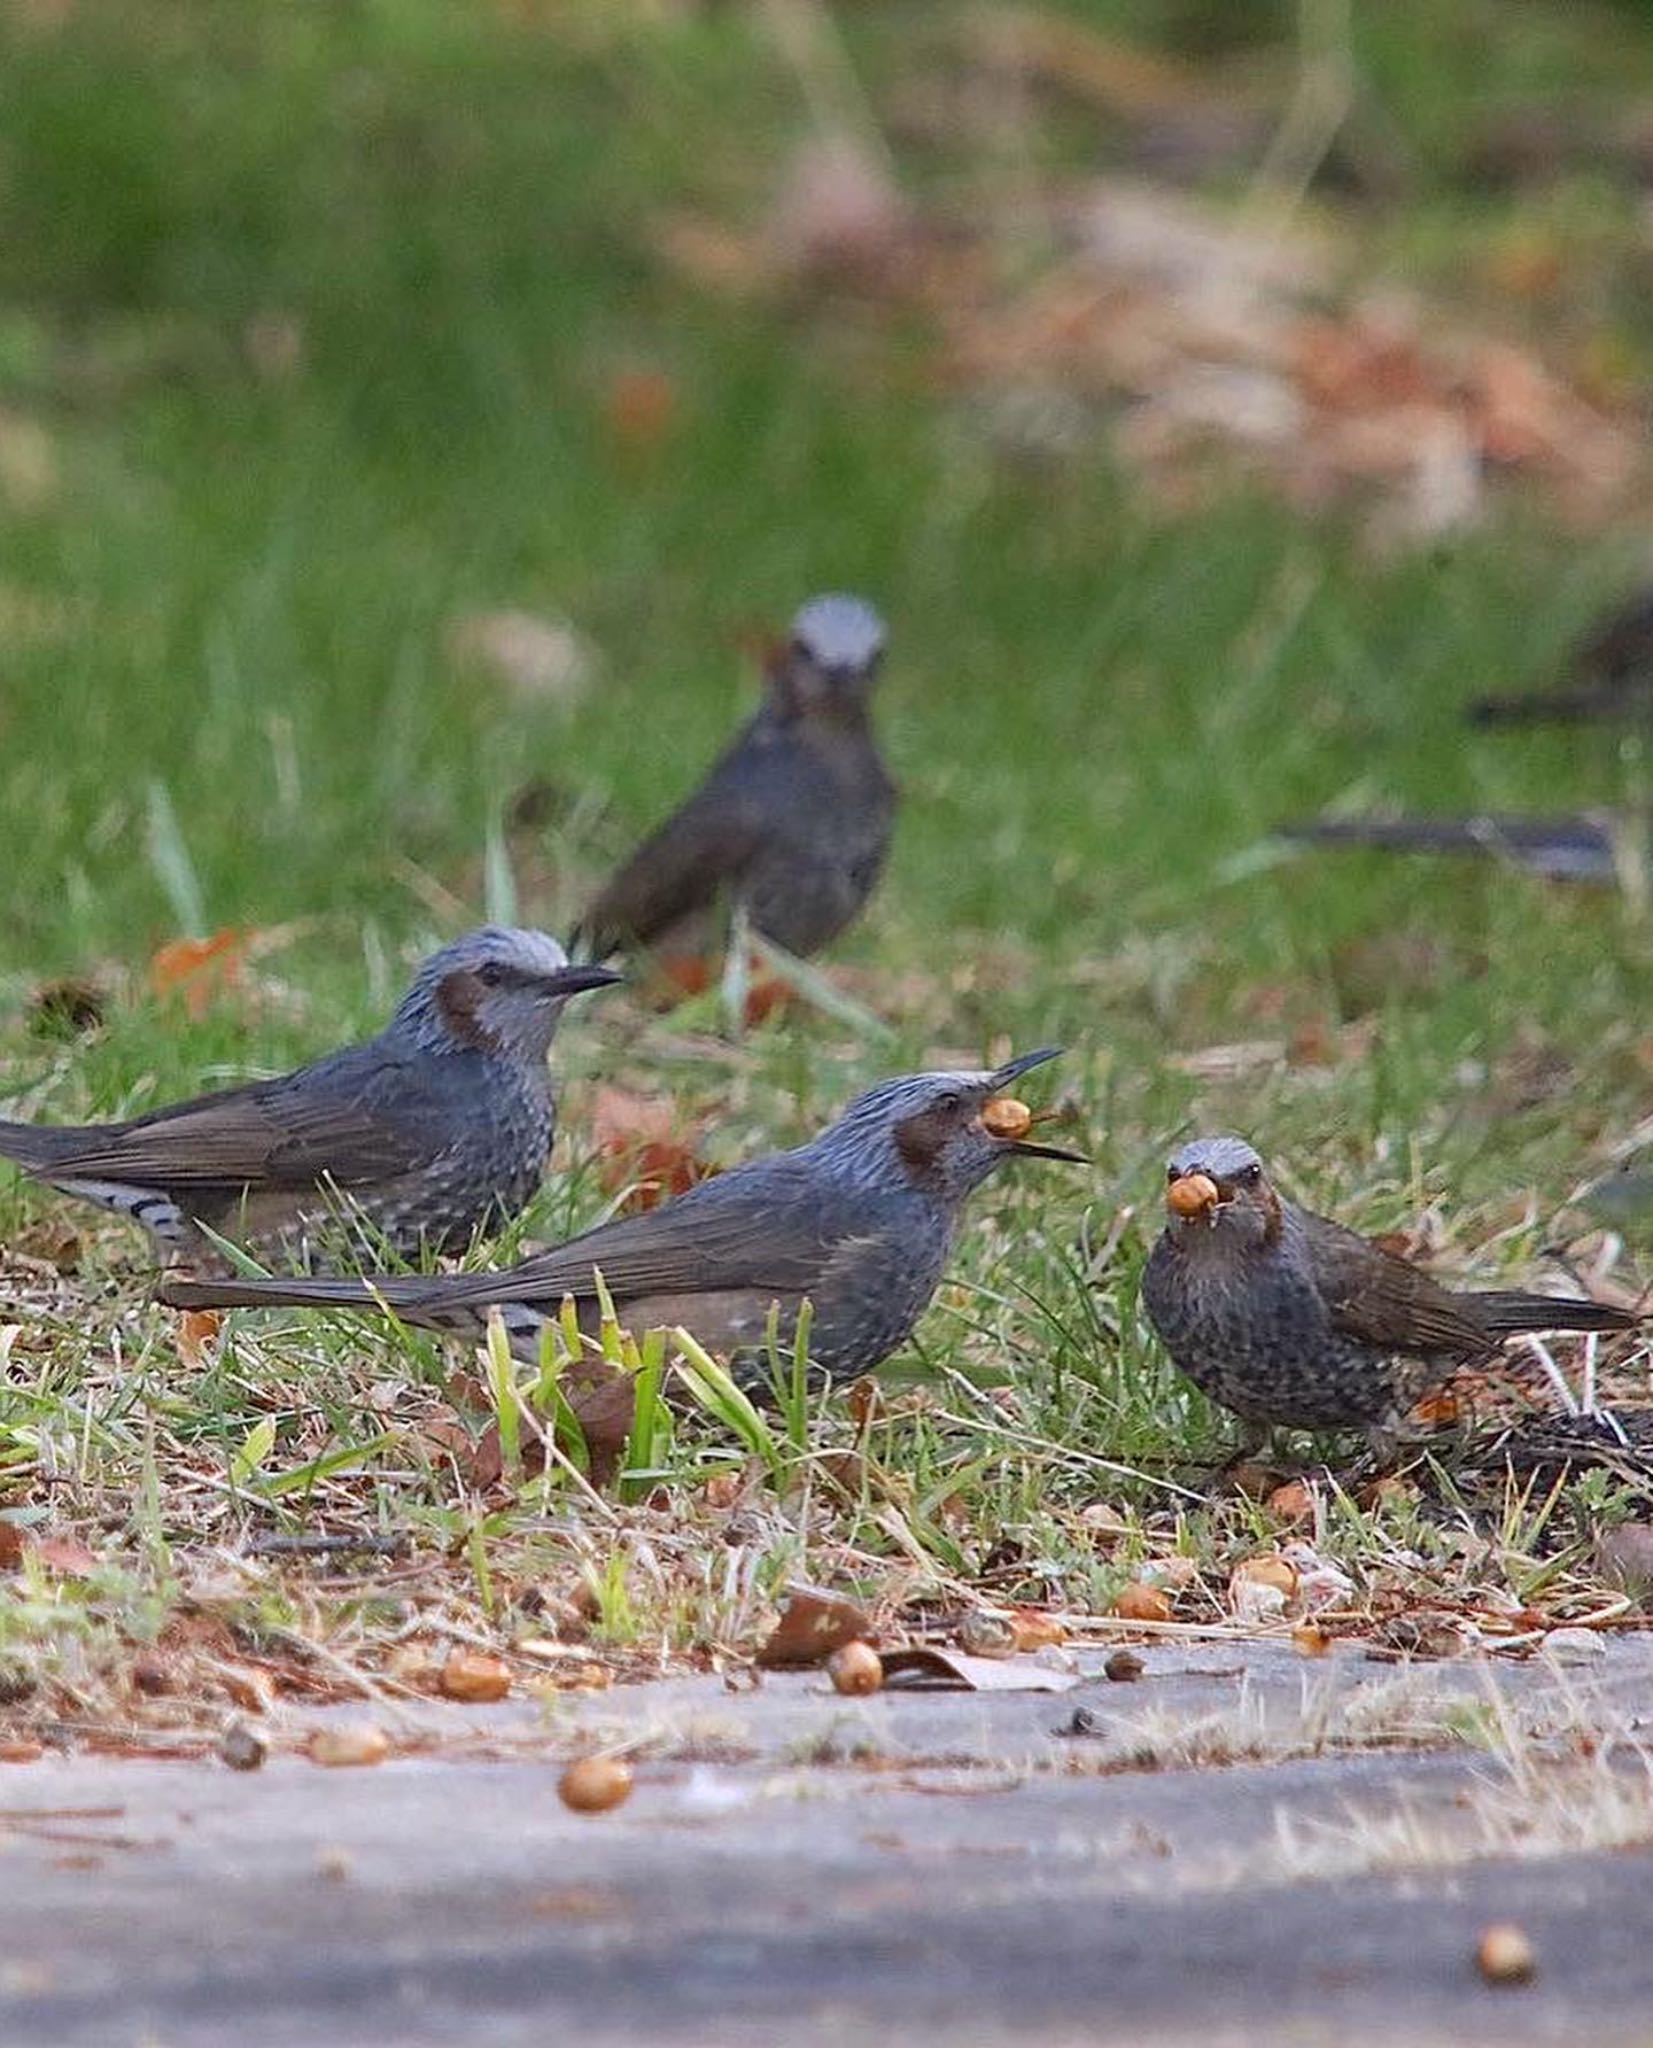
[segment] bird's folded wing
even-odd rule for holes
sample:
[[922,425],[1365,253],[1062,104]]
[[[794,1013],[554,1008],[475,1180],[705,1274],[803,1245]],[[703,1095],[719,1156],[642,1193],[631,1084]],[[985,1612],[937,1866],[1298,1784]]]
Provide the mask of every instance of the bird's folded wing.
[[707,906],[743,871],[755,852],[762,833],[762,812],[751,796],[730,786],[730,779],[716,776],[643,843],[601,889],[582,922],[582,931],[595,951],[605,951],[629,939],[645,945],[682,919]]
[[1389,1253],[1362,1236],[1322,1218],[1312,1218],[1309,1232],[1321,1291],[1335,1325],[1343,1334],[1379,1349],[1418,1354],[1442,1352],[1467,1358],[1479,1357],[1497,1348],[1495,1339],[1463,1309],[1457,1297],[1408,1262]]
[[78,1176],[178,1187],[303,1188],[327,1178],[340,1186],[385,1179],[414,1169],[436,1149],[430,1134],[428,1087],[414,1063],[403,1066],[374,1053],[359,1060],[350,1054],[293,1079],[255,1083],[194,1099],[111,1131],[53,1165]]
[[587,1298],[594,1292],[593,1269],[598,1269],[617,1303],[648,1296],[751,1290],[792,1297],[815,1288],[842,1232],[837,1230],[815,1191],[791,1184],[776,1162],[769,1162],[764,1189],[754,1190],[739,1173],[708,1181],[660,1209],[609,1223],[527,1260],[504,1275],[478,1274],[446,1278],[440,1283],[444,1303],[479,1305],[506,1300],[531,1300],[551,1307],[566,1294]]

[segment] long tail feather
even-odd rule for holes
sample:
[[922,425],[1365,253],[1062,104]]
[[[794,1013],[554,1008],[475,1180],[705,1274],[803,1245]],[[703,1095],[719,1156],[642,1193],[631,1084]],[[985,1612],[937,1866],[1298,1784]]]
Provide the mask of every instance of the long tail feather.
[[1571,1331],[1616,1331],[1635,1327],[1638,1318],[1619,1307],[1582,1297],[1554,1297],[1514,1289],[1476,1293],[1474,1297],[1478,1319],[1493,1333],[1506,1334],[1548,1330]]
[[1278,828],[1279,837],[1303,843],[1368,846],[1384,850],[1470,855],[1509,859],[1550,878],[1611,883],[1618,873],[1611,830],[1604,821],[1583,816],[1539,819],[1486,815],[1427,819],[1331,818],[1300,821]]

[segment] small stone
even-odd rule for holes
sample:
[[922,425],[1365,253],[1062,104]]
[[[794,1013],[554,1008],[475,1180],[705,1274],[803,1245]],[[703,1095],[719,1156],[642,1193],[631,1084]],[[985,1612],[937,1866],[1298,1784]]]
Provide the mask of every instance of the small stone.
[[979,1609],[966,1615],[958,1626],[958,1646],[968,1655],[995,1658],[1006,1658],[1014,1654],[1017,1647],[1015,1624],[1008,1616]]
[[1144,1660],[1130,1649],[1121,1648],[1112,1652],[1106,1660],[1103,1668],[1105,1677],[1110,1681],[1118,1683],[1135,1682],[1141,1678],[1146,1668]]
[[220,1761],[230,1768],[239,1771],[258,1770],[268,1758],[269,1742],[265,1734],[238,1717],[227,1723],[219,1736],[216,1752]]

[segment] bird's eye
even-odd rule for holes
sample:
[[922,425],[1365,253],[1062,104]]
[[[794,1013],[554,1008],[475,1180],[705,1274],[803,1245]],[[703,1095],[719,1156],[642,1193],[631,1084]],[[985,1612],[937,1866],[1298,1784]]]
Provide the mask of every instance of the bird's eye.
[[1173,1183],[1183,1177],[1177,1164],[1173,1163],[1167,1166],[1166,1173],[1167,1183]]
[[504,971],[498,963],[488,961],[477,970],[477,978],[487,987],[498,987],[504,979]]
[[935,1106],[938,1113],[944,1116],[957,1115],[962,1105],[961,1096],[955,1091],[948,1091],[937,1098]]
[[1245,1168],[1239,1178],[1246,1186],[1258,1186],[1262,1180],[1262,1168],[1260,1164],[1254,1162]]

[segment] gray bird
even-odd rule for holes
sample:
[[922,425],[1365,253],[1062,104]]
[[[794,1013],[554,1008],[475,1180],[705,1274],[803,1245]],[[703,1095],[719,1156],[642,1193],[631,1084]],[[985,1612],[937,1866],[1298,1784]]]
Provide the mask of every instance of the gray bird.
[[391,1021],[379,1035],[286,1075],[199,1096],[126,1122],[75,1127],[0,1121],[0,1153],[55,1189],[132,1217],[149,1231],[165,1257],[222,1265],[199,1223],[281,1262],[308,1262],[320,1241],[352,1219],[407,1257],[431,1249],[462,1250],[477,1229],[499,1227],[525,1206],[541,1182],[556,1122],[546,1054],[566,999],[621,979],[609,968],[570,964],[558,943],[540,932],[489,927],[470,932],[425,961]]
[[[634,1330],[683,1324],[709,1349],[762,1377],[770,1312],[779,1309],[779,1344],[790,1348],[801,1301],[814,1306],[809,1355],[815,1368],[837,1379],[874,1369],[908,1337],[939,1285],[965,1199],[1006,1159],[1032,1157],[1084,1162],[1079,1154],[1027,1140],[1034,1114],[1002,1091],[1017,1077],[1057,1056],[1049,1047],[985,1072],[930,1072],[889,1080],[858,1097],[839,1120],[803,1147],[758,1159],[698,1184],[655,1210],[614,1220],[504,1271],[430,1277],[368,1275],[359,1280],[163,1280],[159,1298],[178,1307],[303,1306],[388,1309],[409,1323],[475,1339],[498,1306],[515,1355],[536,1361],[544,1325],[571,1296],[587,1330],[597,1323],[594,1273],[600,1271],[621,1320]],[[570,1398],[594,1451],[612,1456],[630,1427],[632,1399],[629,1375],[604,1378],[593,1365],[585,1380],[570,1372]]]
[[1345,1227],[1288,1203],[1272,1188],[1256,1151],[1238,1136],[1191,1140],[1168,1163],[1167,1206],[1171,1216],[1143,1271],[1142,1298],[1151,1322],[1175,1363],[1205,1394],[1242,1418],[1253,1446],[1268,1428],[1361,1429],[1380,1457],[1390,1458],[1411,1407],[1461,1365],[1496,1356],[1505,1336],[1533,1330],[1626,1330],[1636,1319],[1602,1302],[1516,1291],[1456,1292],[1444,1288],[1413,1265]]
[[1483,726],[1510,727],[1542,724],[1653,723],[1653,586],[1649,584],[1616,609],[1575,648],[1568,662],[1569,681],[1562,688],[1478,699],[1469,707],[1470,722]]
[[799,957],[816,953],[856,917],[874,888],[886,856],[896,796],[871,729],[869,696],[885,647],[885,627],[873,607],[852,596],[828,595],[807,602],[794,619],[789,640],[768,663],[766,701],[689,799],[633,853],[596,896],[583,919],[582,940],[594,955],[641,946],[667,966],[704,962],[722,952],[727,911],[739,902],[755,930]]

